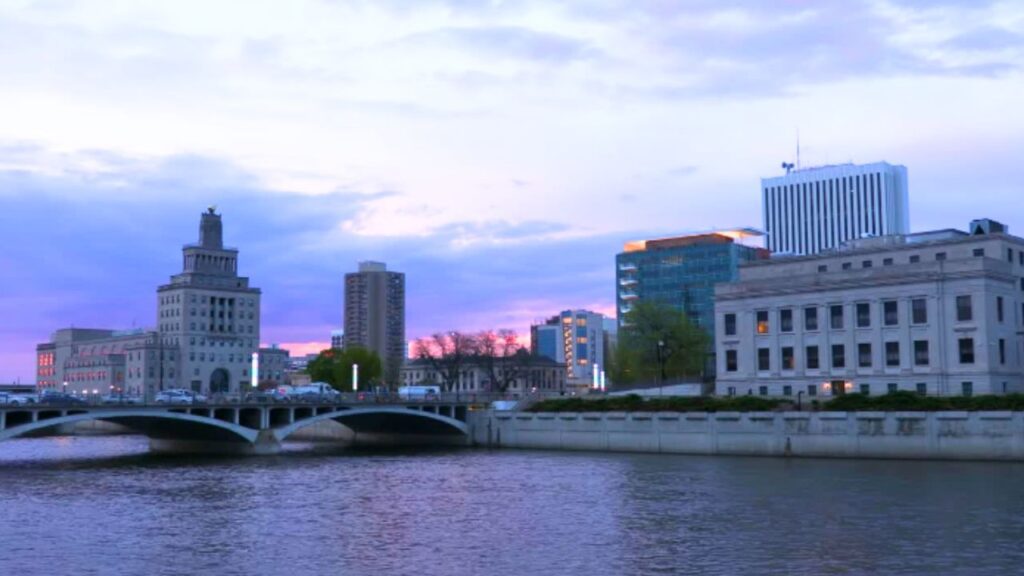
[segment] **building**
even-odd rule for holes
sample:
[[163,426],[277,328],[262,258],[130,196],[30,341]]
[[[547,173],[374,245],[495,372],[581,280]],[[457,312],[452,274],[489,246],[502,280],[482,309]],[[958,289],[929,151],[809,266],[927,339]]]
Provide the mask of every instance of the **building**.
[[948,230],[856,240],[828,253],[752,263],[741,268],[739,281],[716,287],[718,394],[812,397],[847,393],[882,394],[898,390],[938,396],[1024,392],[1024,343],[1024,239],[1010,235],[1004,226],[990,220],[977,220],[966,231]]
[[65,328],[55,331],[50,341],[37,346],[37,386],[40,390],[51,389],[79,395],[119,393],[142,396],[146,390],[160,389],[163,375],[168,375],[178,359],[178,351],[161,347],[159,334],[155,331],[134,330],[122,331],[99,329]]
[[209,394],[237,393],[248,385],[251,357],[259,342],[260,290],[249,287],[248,279],[237,275],[238,250],[223,247],[221,217],[212,207],[200,217],[199,243],[183,246],[182,272],[171,277],[170,283],[157,288],[157,328],[150,331],[136,330],[126,331],[71,328],[55,331],[51,341],[37,346],[37,385],[41,388],[57,388],[76,393],[104,393],[116,390],[152,398],[160,389],[187,388]]
[[[517,374],[504,394],[516,397],[535,392],[560,393],[571,393],[566,381],[567,368],[565,364],[546,357],[527,355],[524,350],[522,362],[517,362],[515,368]],[[473,394],[498,393],[497,389],[491,382],[492,378],[487,367],[486,362],[480,359],[468,359],[460,369],[458,381],[450,392]],[[408,360],[400,369],[400,381],[402,386],[436,385],[444,387],[444,379],[427,359]],[[498,379],[502,377],[499,371]]]
[[403,273],[387,271],[385,263],[377,262],[360,262],[358,272],[346,274],[344,293],[344,347],[362,347],[377,353],[382,361],[385,382],[393,384],[405,357],[406,347],[405,332],[405,277]]
[[534,356],[542,356],[566,365],[566,383],[572,389],[585,389],[592,385],[595,365],[599,371],[604,370],[606,346],[604,324],[606,318],[601,314],[585,310],[567,310],[547,320],[544,324],[531,326],[531,351]]
[[252,354],[258,350],[260,334],[260,290],[249,286],[249,278],[238,276],[238,249],[224,248],[221,217],[212,206],[200,217],[199,242],[183,246],[183,271],[171,277],[170,282],[158,288],[158,330],[162,348],[177,353],[175,360],[166,364],[161,388],[187,388],[206,394],[236,394],[251,386],[250,371]]
[[336,329],[337,330],[332,330],[330,335],[331,347],[333,349],[342,349],[344,346],[344,330]]
[[758,231],[747,228],[632,242],[627,243],[623,252],[616,256],[617,321],[620,332],[635,301],[653,301],[663,303],[685,312],[691,321],[706,330],[710,335],[714,333],[714,287],[717,283],[734,281],[737,277],[740,264],[769,257],[766,249],[742,244],[737,241],[763,235]]
[[290,364],[290,354],[288,350],[282,349],[275,345],[268,348],[260,348],[258,360],[259,370],[259,386],[265,388],[288,384],[287,372]]
[[763,227],[767,235],[767,247],[771,252],[807,255],[838,246],[846,241],[864,237],[909,233],[907,172],[906,167],[879,162],[865,165],[847,164],[795,170],[783,176],[761,179]]

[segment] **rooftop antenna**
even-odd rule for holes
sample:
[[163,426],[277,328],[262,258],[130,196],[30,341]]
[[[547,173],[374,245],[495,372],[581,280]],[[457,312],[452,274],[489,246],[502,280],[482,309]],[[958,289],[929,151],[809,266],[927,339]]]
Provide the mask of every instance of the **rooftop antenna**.
[[800,141],[799,128],[797,128],[796,135],[796,167],[799,171],[800,167]]

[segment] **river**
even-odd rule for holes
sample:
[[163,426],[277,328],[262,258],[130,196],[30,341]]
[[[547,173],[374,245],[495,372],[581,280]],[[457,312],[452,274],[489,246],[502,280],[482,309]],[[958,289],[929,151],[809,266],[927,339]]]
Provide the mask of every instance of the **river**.
[[518,451],[450,450],[367,452],[297,446],[275,457],[202,458],[149,455],[144,437],[122,436],[25,439],[0,443],[0,575],[58,575],[532,575],[763,574],[1024,574],[1024,465],[1000,463],[914,462],[747,458]]

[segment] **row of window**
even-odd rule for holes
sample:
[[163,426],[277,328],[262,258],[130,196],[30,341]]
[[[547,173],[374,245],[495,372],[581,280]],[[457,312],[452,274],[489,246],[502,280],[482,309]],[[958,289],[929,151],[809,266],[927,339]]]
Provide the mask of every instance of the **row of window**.
[[[961,394],[965,396],[969,396],[973,395],[973,382],[969,381],[965,381],[961,383]],[[860,383],[855,391],[867,396],[871,394],[871,384],[867,383]],[[927,384],[923,382],[919,382],[915,384],[915,392],[920,395],[927,395]],[[790,385],[782,385],[782,396],[794,396],[794,386]],[[808,396],[816,396],[818,391],[818,385],[812,384],[806,386],[806,392]],[[886,392],[890,394],[897,392],[899,389],[898,383],[886,383]],[[769,396],[769,386],[762,385],[758,387],[758,394],[762,396]],[[731,386],[727,390],[728,396],[736,396],[736,387]],[[747,392],[748,396],[753,394],[753,388],[748,388]],[[844,388],[843,392],[853,391],[852,386],[849,391]],[[844,385],[847,383],[836,383],[835,385]]]
[[[900,300],[883,300],[882,305],[882,325],[887,326],[899,326],[899,316]],[[910,300],[911,324],[919,325],[928,323],[928,311],[926,298],[915,298]],[[973,320],[973,299],[971,295],[957,295],[956,300],[956,321],[967,322]],[[870,328],[872,324],[872,304],[868,302],[859,302],[855,305],[855,327],[860,328]],[[827,307],[829,326],[831,330],[845,329],[845,304],[834,304]],[[819,331],[819,307],[814,306],[803,307],[803,319],[804,331]],[[780,333],[794,332],[794,308],[783,308],[778,311]],[[754,326],[756,334],[768,334],[771,330],[769,310],[759,310],[755,312]],[[724,332],[727,336],[737,335],[737,313],[726,313],[723,318]],[[996,298],[996,314],[998,323],[1004,322],[1005,316],[1004,298],[1000,296]]]
[[[970,365],[975,363],[975,346],[973,338],[960,338],[958,342],[959,364]],[[913,345],[913,365],[918,366],[928,366],[930,362],[929,340],[914,340]],[[862,368],[873,368],[873,348],[871,343],[857,343],[856,366]],[[884,367],[900,367],[900,342],[885,342]],[[820,345],[805,346],[805,370],[821,370]],[[845,344],[831,344],[831,369],[847,368],[846,348]],[[780,347],[781,369],[787,371],[796,369],[795,349],[791,346]],[[757,370],[763,372],[771,370],[771,348],[762,347],[757,349]],[[725,350],[725,368],[727,372],[738,372],[738,350]],[[1006,364],[1006,339],[999,339],[997,345],[1000,364]]]

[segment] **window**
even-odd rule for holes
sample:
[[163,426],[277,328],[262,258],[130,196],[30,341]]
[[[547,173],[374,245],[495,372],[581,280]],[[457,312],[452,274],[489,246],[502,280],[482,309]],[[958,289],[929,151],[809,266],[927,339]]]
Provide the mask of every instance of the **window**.
[[807,392],[808,396],[816,396],[817,394],[817,386],[813,384],[807,386]]
[[818,309],[815,307],[804,307],[805,331],[814,331],[818,330]]
[[783,395],[786,396],[792,396],[792,386],[790,385],[784,385],[783,388]]
[[870,395],[870,385],[868,384],[860,384],[859,389],[860,393],[865,396]]
[[959,356],[961,364],[973,364],[975,358],[973,338],[961,338],[959,341]]
[[871,268],[873,264],[874,263],[870,260],[866,260],[862,261],[862,268]]
[[887,392],[890,394],[897,392],[898,388],[897,384],[895,383],[888,383],[887,386]]
[[998,339],[998,348],[999,360],[1000,364],[1006,364],[1006,354],[1005,339]]
[[894,300],[883,301],[883,322],[885,326],[894,326],[898,324],[898,302]]
[[974,257],[982,257],[986,254],[983,248],[974,248],[972,252]]
[[883,266],[892,266],[894,263],[894,259],[892,258],[884,258],[883,261]]
[[843,329],[843,305],[832,305],[830,308],[830,325],[832,329]]
[[944,252],[938,252],[940,253],[936,253],[935,258],[936,261],[945,261],[946,259],[946,253]]
[[1013,255],[1014,255],[1013,250],[1012,248],[1008,248],[1007,251],[1007,261],[1012,264],[1014,260]]
[[819,353],[819,347],[815,345],[813,346],[808,346],[805,348],[806,368],[812,370],[817,370],[820,368]]
[[900,364],[900,357],[899,342],[885,342],[886,362],[886,367],[898,367]]
[[966,382],[962,382],[962,392],[963,396],[973,396],[973,383],[968,381]]
[[782,370],[795,370],[794,347],[781,347],[782,365]]
[[927,395],[927,387],[926,383],[922,382],[918,382],[915,386],[916,386],[916,392],[918,395],[925,396]]
[[819,265],[817,269],[819,273],[822,273],[827,272],[827,265]]
[[731,336],[736,334],[736,314],[732,313],[724,314],[724,327],[725,335]]
[[726,350],[726,372],[736,372],[738,369],[738,358],[736,350]]
[[870,303],[856,303],[856,320],[858,328],[863,328],[870,327]]
[[1024,290],[1024,278],[1021,278],[1020,281],[1020,287],[1023,292]]
[[971,295],[961,295],[956,297],[957,321],[971,321],[973,316],[972,311]]
[[852,263],[848,262],[844,262],[846,263],[842,263],[842,269],[844,270],[848,270],[852,269]]
[[929,363],[929,342],[926,340],[916,340],[914,343],[914,362],[916,366],[927,366]]
[[909,262],[913,264],[914,263],[919,263],[920,261],[920,256],[918,255],[911,255],[909,258]]
[[769,330],[768,311],[764,310],[756,312],[756,330],[757,334],[767,334]]
[[759,386],[759,395],[763,396],[767,396],[768,394],[768,387],[766,386]]
[[780,332],[793,332],[793,310],[788,308],[780,310]]
[[766,371],[770,370],[770,349],[766,348],[758,348],[758,371]]
[[843,344],[832,344],[832,368],[845,368],[845,348]]
[[925,298],[919,298],[911,300],[912,308],[912,324],[923,324],[927,323],[927,304]]
[[997,322],[1002,323],[1004,320],[1004,304],[1003,297],[999,296],[996,299]]
[[868,368],[872,366],[872,358],[871,343],[858,343],[858,366],[864,368]]

